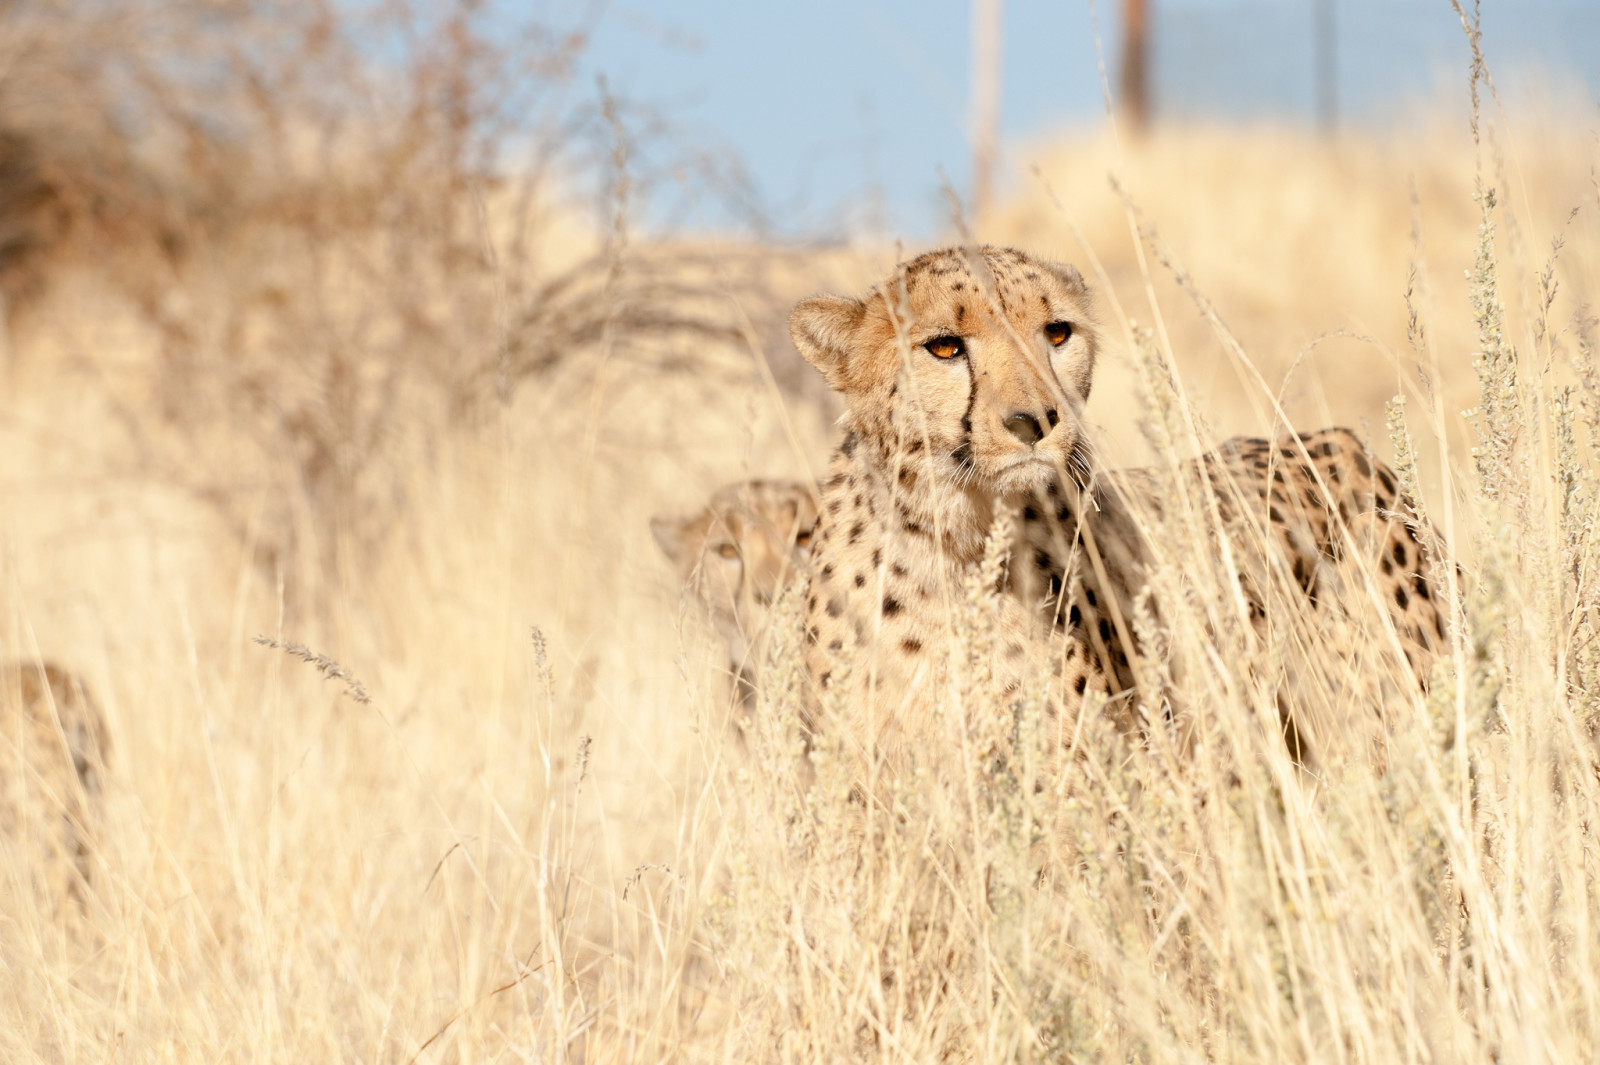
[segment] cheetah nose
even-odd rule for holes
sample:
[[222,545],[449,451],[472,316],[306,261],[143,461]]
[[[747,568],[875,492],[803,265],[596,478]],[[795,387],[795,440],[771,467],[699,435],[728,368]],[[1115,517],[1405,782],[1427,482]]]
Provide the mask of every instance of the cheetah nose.
[[1005,426],[1014,436],[1025,444],[1032,445],[1043,437],[1044,433],[1037,418],[1030,414],[1019,412],[1013,414],[1005,420]]

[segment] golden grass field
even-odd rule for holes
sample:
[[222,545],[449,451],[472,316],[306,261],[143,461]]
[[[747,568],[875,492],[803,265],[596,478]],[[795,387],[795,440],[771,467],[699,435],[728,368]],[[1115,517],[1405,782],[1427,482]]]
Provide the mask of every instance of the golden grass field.
[[[1306,774],[1282,750],[1265,663],[1286,652],[1215,620],[1228,590],[1174,530],[1170,565],[1193,578],[1192,597],[1162,614],[1192,721],[1130,740],[1081,715],[1064,770],[1052,726],[964,690],[917,773],[884,784],[893,815],[861,823],[827,743],[802,767],[782,632],[751,741],[732,739],[725,652],[650,541],[650,515],[694,510],[716,485],[754,475],[810,476],[825,466],[835,412],[782,337],[783,307],[810,291],[859,289],[893,267],[895,248],[779,249],[727,241],[623,240],[495,185],[419,185],[429,230],[391,188],[369,216],[330,174],[297,177],[294,197],[164,252],[135,234],[88,235],[34,262],[40,284],[15,296],[0,372],[0,659],[46,658],[79,672],[104,705],[112,744],[83,903],[39,895],[26,839],[0,842],[0,1056],[9,1061],[267,1062],[704,1061],[1575,1062],[1600,1055],[1600,752],[1596,752],[1600,394],[1590,302],[1600,287],[1600,197],[1593,118],[1506,117],[1486,100],[1480,149],[1463,121],[1398,136],[1159,126],[1141,143],[1088,134],[1034,146],[1038,169],[973,235],[1075,263],[1098,285],[1109,349],[1089,407],[1107,464],[1172,463],[1231,433],[1331,424],[1355,425],[1403,472],[1386,404],[1399,393],[1427,513],[1463,568],[1453,651],[1424,694],[1387,694],[1380,769],[1362,748]],[[1303,616],[1280,627],[1315,665],[1312,701],[1357,732],[1370,726],[1372,654],[1336,657]],[[349,672],[337,678],[254,637],[299,643]],[[1474,189],[1495,189],[1489,232]]]

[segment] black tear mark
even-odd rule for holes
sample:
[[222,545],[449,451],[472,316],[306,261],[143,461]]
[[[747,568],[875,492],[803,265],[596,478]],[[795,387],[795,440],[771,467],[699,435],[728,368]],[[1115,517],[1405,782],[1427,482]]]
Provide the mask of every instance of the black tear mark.
[[969,392],[965,408],[960,421],[964,437],[958,451],[965,450],[966,454],[960,461],[966,461],[971,451],[969,441],[972,430],[971,415],[975,403],[976,391],[976,382],[974,360],[970,357],[963,360],[966,367],[969,381]]

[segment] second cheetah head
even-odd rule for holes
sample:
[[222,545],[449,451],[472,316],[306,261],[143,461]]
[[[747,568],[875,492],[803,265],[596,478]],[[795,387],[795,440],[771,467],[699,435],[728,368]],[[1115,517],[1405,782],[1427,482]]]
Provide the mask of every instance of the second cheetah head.
[[720,634],[728,641],[730,657],[737,672],[746,672],[751,645],[764,625],[768,608],[790,577],[805,567],[811,533],[817,519],[817,505],[809,488],[799,482],[755,480],[726,485],[716,491],[704,508],[689,517],[655,516],[650,523],[653,538],[677,569],[687,588],[708,608]]
[[865,298],[816,297],[799,303],[790,317],[791,334],[799,350],[847,400],[852,428],[865,437],[881,440],[891,464],[915,454],[919,474],[929,473],[954,487],[1007,498],[1042,489],[1061,473],[1082,480],[1088,473],[1081,409],[1088,396],[1099,343],[1087,285],[1076,268],[1041,261],[1014,250],[986,247],[937,250],[902,265]]

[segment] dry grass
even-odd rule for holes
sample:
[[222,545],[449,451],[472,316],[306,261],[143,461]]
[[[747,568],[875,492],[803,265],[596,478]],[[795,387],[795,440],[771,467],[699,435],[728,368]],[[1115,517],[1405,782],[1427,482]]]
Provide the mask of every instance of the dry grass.
[[[1218,432],[1273,430],[1275,396],[1297,424],[1361,423],[1402,469],[1414,452],[1430,518],[1464,564],[1455,648],[1425,697],[1371,683],[1385,665],[1381,630],[1357,608],[1348,624],[1371,641],[1334,656],[1306,617],[1284,605],[1265,640],[1230,615],[1226,572],[1203,565],[1205,528],[1177,520],[1155,538],[1188,594],[1139,622],[1166,653],[1147,665],[1184,712],[1131,745],[1087,710],[1058,718],[987,696],[981,655],[958,663],[940,730],[914,772],[878,781],[870,810],[852,793],[856,754],[824,742],[801,760],[791,606],[777,611],[759,730],[744,751],[728,741],[725,656],[657,559],[646,521],[744,475],[806,475],[829,448],[828,410],[792,385],[770,321],[791,294],[871,280],[893,260],[887,248],[797,259],[759,248],[654,245],[628,232],[625,211],[589,228],[540,197],[445,177],[479,172],[420,150],[379,189],[349,190],[364,147],[294,174],[297,209],[265,193],[251,212],[171,253],[128,235],[110,257],[65,246],[12,332],[0,413],[0,655],[49,655],[83,673],[105,705],[113,742],[89,898],[81,912],[10,898],[0,919],[0,1056],[17,1061],[933,1060],[1442,1062],[1591,1060],[1600,1049],[1600,930],[1593,833],[1600,805],[1591,730],[1600,653],[1594,579],[1600,389],[1584,307],[1599,268],[1593,136],[1571,125],[1486,121],[1481,176],[1497,195],[1484,229],[1467,131],[1440,127],[1412,141],[1316,141],[1273,130],[1161,129],[1114,165],[1152,235],[1140,259],[1105,175],[1117,153],[1096,137],[1044,152],[1044,190],[977,222],[980,234],[1103,268],[1113,357],[1090,404],[1110,457],[1168,470]],[[1277,741],[1274,681],[1290,659],[1328,719],[1362,730],[1384,700],[1386,772],[1372,772],[1361,745],[1305,774]],[[975,591],[960,625],[982,647],[987,605]],[[1163,256],[1228,326],[1206,321]],[[1410,396],[1391,433],[1384,401]]]

